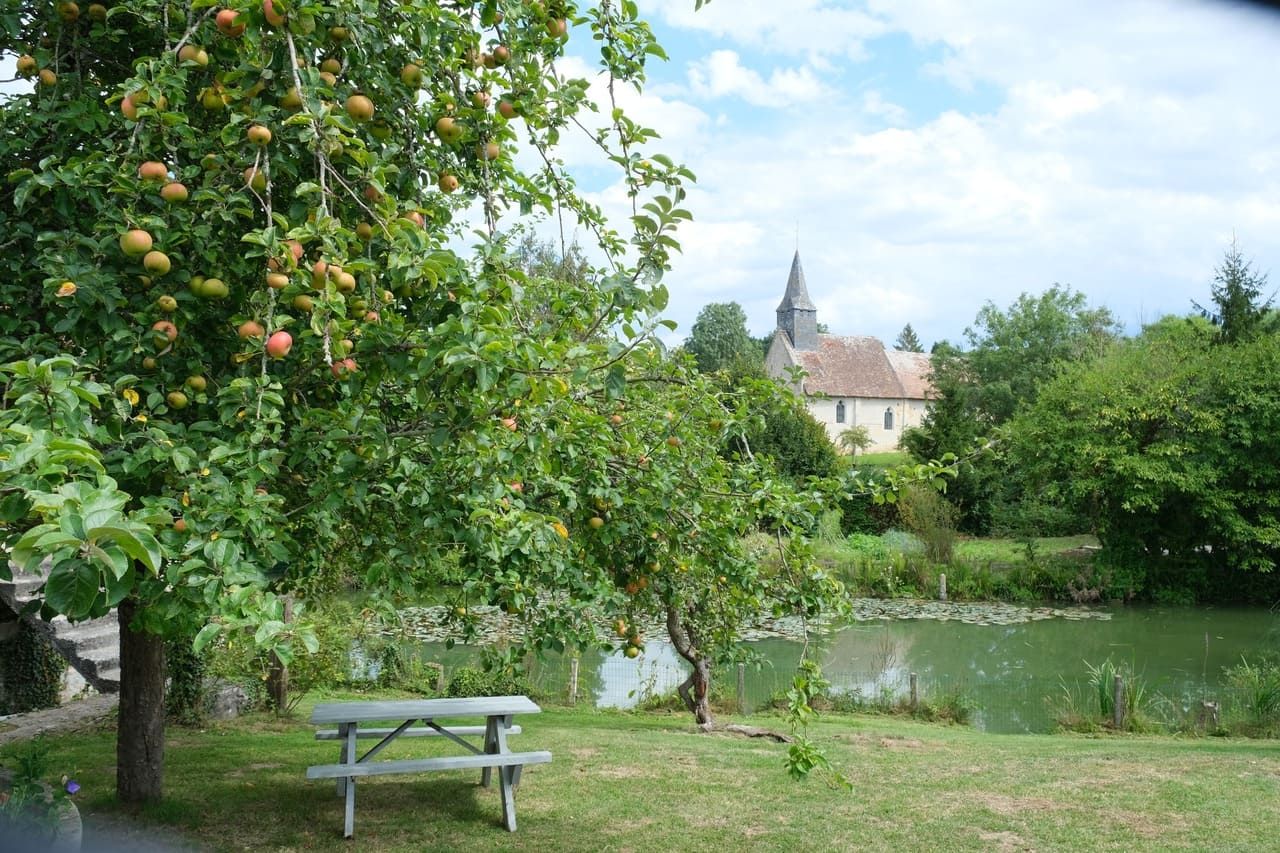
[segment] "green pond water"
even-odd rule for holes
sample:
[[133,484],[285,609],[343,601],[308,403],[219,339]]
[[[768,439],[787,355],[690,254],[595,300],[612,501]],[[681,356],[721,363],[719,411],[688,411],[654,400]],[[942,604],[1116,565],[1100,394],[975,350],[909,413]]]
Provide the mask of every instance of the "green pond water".
[[[907,698],[912,673],[916,674],[920,699],[937,704],[949,695],[959,695],[974,708],[973,724],[992,732],[1048,732],[1072,699],[1085,712],[1097,699],[1088,686],[1089,668],[1110,660],[1133,675],[1146,693],[1150,713],[1167,721],[1198,718],[1204,702],[1217,702],[1225,711],[1236,700],[1223,678],[1223,669],[1280,649],[1280,615],[1266,609],[1163,607],[1128,607],[1077,609],[1022,608],[1003,605],[955,605],[898,601],[861,603],[857,620],[810,638],[809,653],[820,662],[833,690],[852,694],[870,703]],[[593,649],[580,653],[578,699],[602,706],[631,707],[646,698],[670,693],[687,670],[654,625],[643,656],[635,660]],[[754,631],[748,645],[761,655],[761,664],[744,668],[742,683],[746,709],[761,708],[773,693],[787,687],[802,652],[796,625],[780,625]],[[476,659],[477,649],[436,642],[429,624],[419,630],[418,654],[452,668]],[[551,656],[530,663],[535,684],[549,695],[567,695],[570,665],[567,657]],[[732,667],[718,673],[723,694],[736,701],[739,673]]]

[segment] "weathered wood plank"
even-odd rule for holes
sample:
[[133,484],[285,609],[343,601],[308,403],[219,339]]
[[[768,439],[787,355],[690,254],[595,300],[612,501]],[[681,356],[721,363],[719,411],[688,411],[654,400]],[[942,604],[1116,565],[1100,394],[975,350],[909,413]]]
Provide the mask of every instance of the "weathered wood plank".
[[486,767],[503,767],[550,762],[553,756],[548,750],[531,752],[456,756],[446,756],[422,759],[393,760],[355,764],[335,764],[310,766],[307,770],[307,778],[361,777],[399,773],[408,773]]
[[420,700],[402,700],[358,702],[323,703],[315,706],[311,719],[314,724],[333,723],[466,717],[539,713],[541,708],[526,696],[503,696],[499,697],[475,697]]

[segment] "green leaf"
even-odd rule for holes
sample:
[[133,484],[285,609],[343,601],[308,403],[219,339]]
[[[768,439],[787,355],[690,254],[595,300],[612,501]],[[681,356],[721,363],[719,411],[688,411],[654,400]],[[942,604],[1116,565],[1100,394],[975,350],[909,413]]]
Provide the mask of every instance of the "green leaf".
[[101,572],[91,565],[80,560],[73,559],[61,561],[50,571],[45,586],[45,596],[47,604],[70,619],[78,619],[93,615],[93,606],[101,588]]
[[619,364],[615,364],[609,371],[607,375],[605,385],[606,397],[610,399],[617,399],[622,397],[626,392],[627,381],[625,368]]
[[142,563],[153,575],[159,571],[163,558],[160,544],[150,532],[143,527],[128,527],[116,525],[105,525],[89,531],[92,538],[107,538],[114,542],[132,558]]
[[197,653],[201,652],[222,630],[222,625],[217,623],[211,623],[202,627],[195,637],[193,644],[194,651]]

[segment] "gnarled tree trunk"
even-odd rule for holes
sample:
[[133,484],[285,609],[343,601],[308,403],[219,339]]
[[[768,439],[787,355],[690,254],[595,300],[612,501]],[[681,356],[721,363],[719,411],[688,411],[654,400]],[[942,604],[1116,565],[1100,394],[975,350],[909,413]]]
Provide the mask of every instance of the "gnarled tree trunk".
[[155,634],[133,630],[133,620],[141,607],[135,598],[128,597],[119,606],[121,679],[117,739],[117,798],[124,803],[156,802],[162,798],[165,724],[165,656],[163,640]]
[[700,726],[705,729],[711,728],[714,724],[709,705],[709,690],[711,674],[710,662],[702,653],[694,630],[681,619],[676,607],[667,607],[666,622],[669,636],[676,650],[692,667],[692,672],[677,688],[679,695]]

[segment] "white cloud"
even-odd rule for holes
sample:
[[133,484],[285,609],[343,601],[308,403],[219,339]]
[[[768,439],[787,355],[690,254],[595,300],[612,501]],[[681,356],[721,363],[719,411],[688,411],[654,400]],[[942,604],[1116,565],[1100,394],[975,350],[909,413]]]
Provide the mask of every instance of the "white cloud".
[[891,125],[897,126],[906,124],[909,117],[908,111],[900,105],[887,101],[879,91],[871,90],[863,93],[862,109],[865,113],[878,118]]
[[644,14],[660,18],[676,28],[695,31],[731,41],[762,53],[813,56],[864,57],[866,40],[883,34],[887,28],[875,15],[835,0],[715,0],[696,12],[692,0],[648,0],[643,6]]
[[758,72],[742,65],[738,53],[731,50],[718,50],[703,59],[690,64],[688,70],[690,89],[694,95],[701,98],[736,97],[756,106],[787,107],[818,100],[828,95],[828,90],[811,68],[775,69],[766,82]]
[[[736,99],[750,72],[784,47],[816,68],[782,19],[793,15],[815,40],[830,44],[815,4],[769,4],[754,34],[744,4],[715,0],[719,16],[708,22],[680,11],[692,5],[675,0],[655,4],[669,20],[722,38],[717,50],[734,58],[717,90],[708,71],[701,90],[662,89],[668,107],[693,98],[716,119],[680,141],[678,153],[700,177],[688,203],[699,222],[680,234],[685,250],[668,281],[674,297],[669,313],[686,333],[702,304],[733,298],[745,307],[756,335],[771,330],[799,229],[800,252],[820,319],[839,332],[892,338],[910,321],[925,341],[957,339],[986,300],[1005,307],[1020,293],[1068,283],[1133,327],[1164,313],[1184,313],[1207,297],[1209,280],[1233,231],[1261,271],[1280,270],[1280,116],[1267,107],[1280,65],[1280,20],[1247,15],[1229,4],[1142,2],[1063,4],[871,0],[869,12],[847,4],[845,21],[882,21],[859,31],[857,51],[821,53],[832,69],[817,75],[832,91],[824,108],[789,111],[782,121],[771,111],[717,113],[715,98]],[[982,112],[956,106],[917,114],[899,94],[919,84],[923,61],[869,71],[849,59],[888,48],[874,37],[890,30],[942,58],[937,67],[982,93]],[[673,53],[676,68],[690,60]]]

